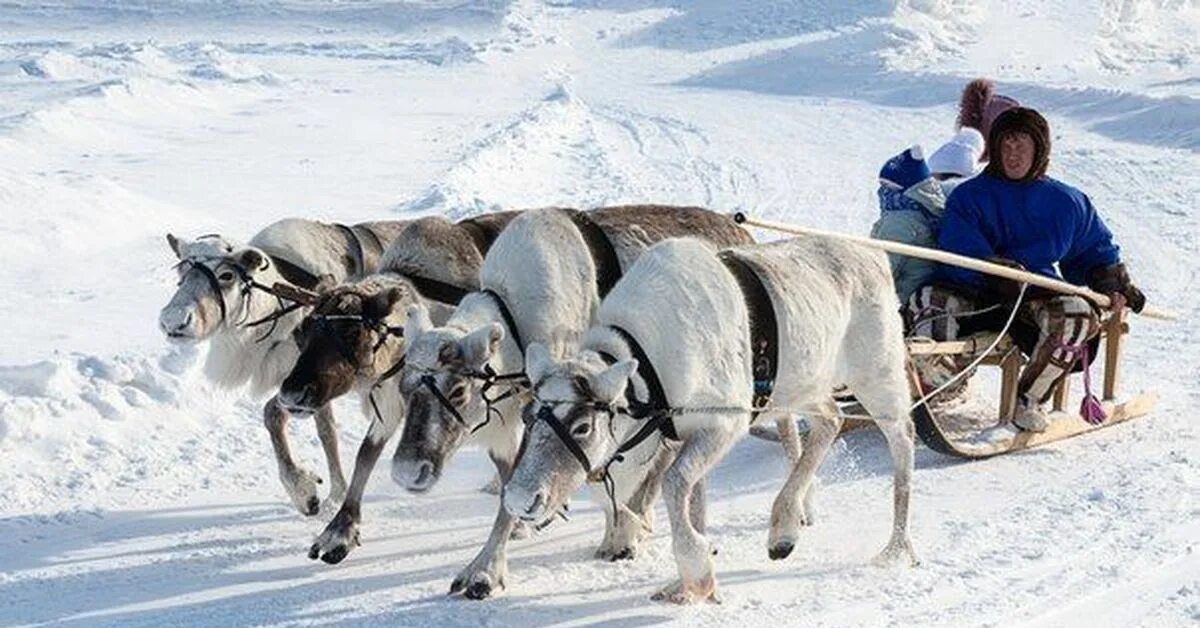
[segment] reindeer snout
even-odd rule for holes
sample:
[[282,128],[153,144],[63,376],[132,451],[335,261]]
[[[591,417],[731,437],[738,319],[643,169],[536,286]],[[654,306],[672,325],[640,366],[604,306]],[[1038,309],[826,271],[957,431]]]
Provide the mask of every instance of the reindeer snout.
[[194,336],[191,329],[194,318],[193,312],[189,310],[181,310],[170,308],[160,312],[159,322],[160,330],[171,339],[187,339]]
[[424,492],[430,489],[437,481],[437,474],[435,464],[428,460],[393,460],[392,477],[397,484],[412,492]]

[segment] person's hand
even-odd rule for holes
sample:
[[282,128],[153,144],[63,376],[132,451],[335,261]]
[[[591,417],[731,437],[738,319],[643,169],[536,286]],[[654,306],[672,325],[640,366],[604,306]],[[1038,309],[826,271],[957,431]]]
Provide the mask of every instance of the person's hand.
[[[1146,302],[1146,297],[1132,282],[1124,264],[1118,263],[1109,266],[1093,269],[1090,274],[1088,284],[1093,290],[1111,296],[1116,293],[1121,296],[1124,304],[1136,312],[1141,312]],[[1114,307],[1114,311],[1118,309]]]
[[1110,302],[1109,308],[1112,312],[1117,313],[1123,311],[1128,304],[1126,297],[1121,292],[1112,292],[1107,295]]

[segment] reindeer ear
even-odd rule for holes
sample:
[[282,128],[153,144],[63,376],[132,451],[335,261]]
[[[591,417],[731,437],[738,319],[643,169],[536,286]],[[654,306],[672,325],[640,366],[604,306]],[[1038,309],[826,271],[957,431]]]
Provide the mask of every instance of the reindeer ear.
[[542,380],[554,366],[552,358],[548,349],[542,343],[534,342],[529,344],[526,349],[525,366],[526,373],[530,381],[536,383]]
[[391,315],[396,303],[402,299],[406,293],[402,288],[390,288],[373,296],[364,306],[364,313],[372,317],[382,319],[386,318]]
[[433,328],[428,311],[422,303],[414,303],[407,308],[407,317],[405,325],[405,337],[410,340],[421,334],[426,332]]
[[630,378],[637,368],[637,361],[633,359],[618,362],[600,373],[589,377],[589,383],[593,391],[600,400],[607,402],[615,401],[624,394]]
[[245,249],[236,255],[237,263],[248,272],[252,273],[256,271],[265,269],[269,263],[265,255],[256,249]]
[[181,239],[170,233],[166,234],[167,243],[178,258],[182,259],[183,255],[182,251],[185,244]]
[[491,323],[481,327],[470,333],[459,342],[464,360],[467,364],[481,365],[487,362],[495,353],[504,337],[504,329],[499,323]]

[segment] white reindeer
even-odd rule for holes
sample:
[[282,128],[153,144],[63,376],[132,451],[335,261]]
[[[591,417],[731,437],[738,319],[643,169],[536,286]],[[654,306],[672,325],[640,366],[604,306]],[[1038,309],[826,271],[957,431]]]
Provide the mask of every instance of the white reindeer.
[[[659,376],[671,416],[681,447],[662,480],[679,579],[654,596],[679,603],[718,598],[711,548],[704,534],[703,503],[693,499],[696,486],[749,427],[754,380],[747,304],[743,292],[713,247],[697,240],[681,239],[659,243],[643,254],[601,306],[598,323],[588,331],[579,353],[559,361],[542,347],[529,346],[526,371],[533,385],[526,449],[504,490],[504,506],[512,515],[526,521],[540,521],[560,507],[594,470],[601,468],[644,423],[629,417],[630,403],[648,403],[647,367]],[[832,240],[806,239],[732,249],[727,253],[749,264],[766,289],[778,321],[779,362],[769,417],[804,408],[818,408],[806,446],[774,503],[767,545],[771,559],[783,559],[792,551],[805,518],[803,499],[842,422],[830,394],[836,384],[847,383],[885,435],[894,465],[894,519],[892,536],[880,558],[915,557],[908,536],[908,510],[914,448],[901,321],[886,258],[880,253]],[[642,347],[651,365],[637,364],[629,337]],[[637,455],[613,467],[637,467]]]
[[[179,259],[179,287],[158,318],[160,327],[170,342],[189,344],[211,343],[203,369],[207,377],[220,387],[231,388],[247,385],[252,396],[261,397],[274,391],[288,374],[299,352],[293,333],[309,308],[284,309],[268,289],[278,282],[309,288],[321,276],[337,282],[375,270],[384,248],[407,223],[402,221],[374,222],[349,227],[299,219],[285,219],[264,228],[245,247],[221,236],[203,236],[189,242],[168,234],[168,242]],[[270,434],[279,467],[280,478],[294,506],[303,514],[316,515],[321,505],[316,493],[319,478],[293,461],[285,430],[289,415],[273,396],[264,406],[264,422]],[[326,456],[331,482],[329,502],[340,503],[346,488],[338,451],[336,426],[331,409],[324,405],[315,415],[315,423]]]
[[[483,389],[511,374],[523,375],[525,342],[538,342],[561,354],[571,349],[594,318],[600,301],[601,286],[610,285],[649,244],[669,237],[692,234],[722,245],[752,242],[750,236],[726,217],[697,207],[630,206],[598,209],[582,213],[560,209],[531,210],[512,222],[490,250],[480,274],[483,291],[467,296],[444,326],[434,328],[425,310],[416,307],[406,326],[407,362],[399,383],[406,399],[407,415],[391,469],[397,482],[415,492],[426,491],[434,485],[453,453],[470,440],[486,449],[502,480],[508,477],[522,444],[522,426],[518,412],[523,403],[520,393],[494,404],[491,412],[484,397],[504,396],[507,385]],[[477,600],[504,590],[507,572],[506,546],[517,522],[501,507],[486,545],[453,581],[450,589]],[[652,476],[627,490],[620,508],[634,514],[620,519],[624,528],[608,527],[597,557],[612,559],[633,557],[659,486]]]

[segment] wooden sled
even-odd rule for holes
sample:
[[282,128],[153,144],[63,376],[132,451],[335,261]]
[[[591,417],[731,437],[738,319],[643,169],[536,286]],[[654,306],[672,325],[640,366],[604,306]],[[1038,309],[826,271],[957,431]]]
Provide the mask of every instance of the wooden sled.
[[[917,434],[930,449],[946,455],[969,459],[981,459],[1039,446],[1118,424],[1151,412],[1156,402],[1154,394],[1141,394],[1123,401],[1117,400],[1121,345],[1122,337],[1128,333],[1127,312],[1104,318],[1101,331],[1104,358],[1102,403],[1108,418],[1097,426],[1087,423],[1075,411],[1066,409],[1071,378],[1064,378],[1054,390],[1053,409],[1049,414],[1050,425],[1046,431],[1038,433],[1019,430],[1012,423],[1017,403],[1017,382],[1025,359],[1010,338],[1002,338],[980,363],[981,366],[997,366],[1001,372],[1001,388],[997,424],[979,426],[977,416],[966,416],[973,424],[965,428],[945,425],[951,416],[939,417],[936,403],[932,410],[928,404],[919,405],[912,414]],[[940,342],[913,341],[908,344],[909,357],[937,355],[957,355],[974,361],[996,341],[996,334],[980,334],[965,340]],[[849,417],[862,416],[867,412],[847,394],[838,399],[840,410]],[[751,428],[751,434],[764,440],[779,441],[773,425],[758,424]],[[843,422],[842,433],[872,425],[871,419],[848,418]],[[914,401],[922,396],[916,372],[910,363],[909,371]]]
[[[983,360],[980,365],[998,366],[1001,371],[1001,386],[998,417],[998,423],[985,429],[955,430],[945,425],[947,417],[939,417],[936,404],[932,410],[926,403],[913,410],[913,418],[917,434],[926,445],[939,453],[967,459],[982,459],[1042,445],[1111,426],[1150,413],[1157,399],[1153,394],[1141,394],[1123,401],[1117,399],[1122,337],[1128,333],[1127,312],[1109,315],[1102,323],[1101,337],[1104,348],[1102,403],[1108,418],[1098,425],[1088,424],[1075,411],[1066,409],[1069,393],[1070,376],[1063,379],[1053,393],[1053,410],[1049,415],[1050,425],[1046,431],[1038,433],[1019,430],[1012,423],[1017,404],[1017,386],[1019,374],[1024,362],[1022,354],[1009,338],[1003,338]],[[960,341],[938,342],[909,342],[909,356],[954,355],[975,359],[997,339],[995,335],[983,335]],[[910,366],[910,379],[915,400],[921,397],[920,386],[915,369]]]

